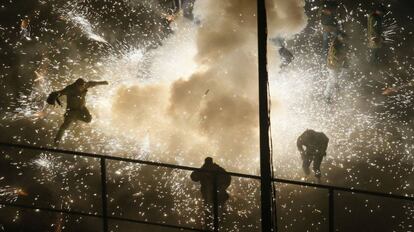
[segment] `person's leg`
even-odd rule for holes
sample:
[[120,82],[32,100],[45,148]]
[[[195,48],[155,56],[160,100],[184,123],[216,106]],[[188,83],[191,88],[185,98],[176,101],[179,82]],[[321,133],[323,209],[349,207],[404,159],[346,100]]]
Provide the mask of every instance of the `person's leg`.
[[325,98],[328,103],[331,103],[338,85],[337,82],[338,71],[333,69],[330,69],[329,72],[329,76],[327,82],[326,88],[324,92]]
[[86,107],[84,108],[80,111],[79,120],[84,121],[82,122],[90,123],[92,119],[92,117],[88,109]]
[[333,93],[333,98],[338,98],[340,94],[341,86],[345,86],[344,85],[347,80],[346,81],[347,70],[344,68],[340,68],[337,72],[335,80],[335,83]]
[[212,204],[210,204],[205,201],[204,202],[204,226],[206,230],[211,230],[213,227],[213,211]]
[[323,160],[323,156],[319,154],[317,154],[314,156],[313,163],[313,170],[315,174],[315,177],[320,178],[321,176],[321,172],[320,168],[322,160]]
[[379,49],[377,48],[373,48],[371,52],[372,52],[372,61],[370,61],[374,64],[378,64],[380,63],[379,60]]
[[328,31],[324,31],[323,34],[322,49],[322,50],[324,57],[326,57],[328,53],[329,47],[329,41],[330,33]]
[[306,154],[302,156],[303,164],[302,162],[302,167],[305,174],[305,175],[309,175],[310,173],[310,169],[309,169],[311,161],[312,161],[310,156],[307,154]]
[[193,11],[194,0],[183,0],[182,3],[183,14],[184,16],[185,17],[191,20],[195,19],[194,18]]
[[207,184],[202,184],[201,189],[201,194],[203,199],[204,205],[203,203],[204,213],[204,226],[206,230],[210,230],[212,228],[213,224],[213,190],[211,185]]
[[375,50],[374,48],[369,48],[369,51],[368,58],[369,61],[372,65],[375,61],[374,56]]
[[172,0],[172,9],[174,14],[179,12],[180,11],[182,6],[181,7],[181,3],[180,0]]
[[64,116],[64,121],[60,127],[58,131],[54,140],[54,144],[57,145],[58,145],[64,133],[72,123],[74,120],[74,115],[71,111],[67,111]]
[[219,222],[222,221],[224,221],[226,216],[227,216],[227,210],[226,203],[230,197],[228,193],[224,190],[225,192],[223,197],[224,201],[220,201],[219,206]]

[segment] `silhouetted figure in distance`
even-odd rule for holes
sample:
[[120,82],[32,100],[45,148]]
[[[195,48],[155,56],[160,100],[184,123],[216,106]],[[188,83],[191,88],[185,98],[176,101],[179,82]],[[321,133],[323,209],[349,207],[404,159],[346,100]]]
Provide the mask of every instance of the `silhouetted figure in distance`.
[[340,84],[343,80],[347,72],[349,65],[348,61],[349,57],[348,37],[344,32],[340,32],[331,44],[329,50],[327,60],[327,67],[329,71],[329,75],[324,93],[326,102],[330,104],[334,99],[337,95],[340,88]]
[[378,5],[373,8],[371,12],[368,16],[368,20],[367,24],[368,26],[367,30],[368,36],[369,60],[372,64],[378,64],[380,59],[379,57],[379,53],[385,41],[383,33],[383,24],[384,16],[386,12],[386,8],[382,5]]
[[322,44],[323,54],[326,58],[328,52],[330,41],[331,43],[331,37],[335,37],[337,34],[339,30],[337,15],[338,2],[335,0],[324,0],[320,9],[320,15],[321,23],[323,31],[323,39]]

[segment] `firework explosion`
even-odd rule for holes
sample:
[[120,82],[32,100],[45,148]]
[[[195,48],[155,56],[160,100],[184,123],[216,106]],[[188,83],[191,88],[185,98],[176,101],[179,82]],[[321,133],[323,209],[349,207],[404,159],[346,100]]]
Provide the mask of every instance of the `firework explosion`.
[[[90,4],[80,0],[70,5],[55,1],[39,5],[51,7],[57,22],[42,19],[41,9],[37,11],[38,32],[33,31],[35,44],[29,45],[39,51],[40,61],[32,62],[27,54],[20,59],[26,70],[35,70],[30,75],[34,77],[8,106],[0,123],[12,128],[14,122],[30,121],[37,137],[33,139],[22,135],[14,135],[13,142],[28,142],[32,144],[49,144],[61,122],[64,109],[45,106],[45,99],[50,92],[62,88],[80,77],[109,81],[111,86],[91,90],[87,97],[87,105],[94,117],[91,124],[77,124],[66,133],[62,145],[66,149],[73,149],[146,160],[167,162],[198,167],[206,156],[211,156],[227,170],[257,174],[259,161],[258,148],[256,69],[256,44],[254,7],[246,1],[233,11],[227,12],[224,4],[212,5],[211,0],[196,4],[197,23],[178,15],[170,25],[165,24],[165,9],[150,1],[120,1]],[[299,157],[296,150],[296,139],[307,127],[323,131],[330,137],[329,154],[323,166],[323,182],[413,195],[413,131],[412,121],[403,120],[414,100],[410,91],[388,98],[380,98],[374,93],[390,83],[405,83],[403,76],[413,76],[412,64],[396,53],[392,46],[402,47],[401,42],[395,42],[397,21],[387,14],[385,38],[390,48],[392,65],[377,72],[367,71],[363,43],[354,43],[352,61],[335,104],[327,104],[322,98],[327,75],[318,50],[320,35],[318,26],[310,24],[314,31],[297,34],[305,25],[302,1],[286,3],[275,1],[276,7],[270,15],[284,22],[293,20],[281,12],[290,8],[295,22],[282,27],[279,22],[270,20],[270,36],[284,35],[295,52],[295,62],[282,72],[277,67],[279,62],[275,52],[269,54],[270,91],[272,98],[272,119],[274,166],[278,177],[311,181],[301,173]],[[190,172],[151,167],[121,162],[108,162],[109,207],[112,215],[135,219],[197,227],[202,227],[205,219],[198,186],[191,182]],[[34,183],[30,188],[39,189],[27,202],[64,209],[71,209],[99,214],[99,164],[96,160],[77,157],[69,159],[53,154],[32,154],[28,151],[3,151],[7,156],[6,163],[21,176],[31,176]],[[323,230],[326,209],[319,204],[318,196],[325,194],[315,190],[279,185],[279,210],[282,214],[285,231],[295,231],[305,224],[315,231]],[[234,177],[229,192],[232,197],[223,212],[223,226],[229,231],[251,231],[259,228],[259,182]],[[346,16],[341,27],[356,30],[364,28],[361,20],[367,13],[361,5],[351,10],[344,6]],[[81,219],[60,215],[50,224],[55,231],[71,231],[70,226]],[[404,204],[405,215],[397,220],[398,229],[409,227],[413,207]],[[19,188],[3,187],[7,190],[6,200],[17,201]],[[292,224],[294,216],[307,213],[309,221]],[[18,42],[12,46],[22,53],[30,53],[24,43]],[[113,231],[133,231],[132,227],[113,224]],[[364,207],[376,213],[383,203],[371,203]],[[212,27],[223,27],[224,36],[218,36]],[[60,197],[56,199],[45,199],[40,192]],[[229,20],[212,20],[229,13]],[[317,6],[310,4],[311,12],[319,10]],[[398,112],[386,109],[390,107],[398,107]],[[210,36],[221,41],[206,41]],[[352,204],[348,204],[346,209],[352,213]],[[115,12],[119,19],[107,16]],[[309,199],[298,200],[304,193]],[[309,21],[317,16],[310,14]]]
[[0,189],[0,197],[5,199],[5,201],[9,202],[13,202],[17,201],[18,197],[21,196],[27,196],[27,192],[26,194],[21,188],[9,187],[11,186],[7,186],[5,187]]

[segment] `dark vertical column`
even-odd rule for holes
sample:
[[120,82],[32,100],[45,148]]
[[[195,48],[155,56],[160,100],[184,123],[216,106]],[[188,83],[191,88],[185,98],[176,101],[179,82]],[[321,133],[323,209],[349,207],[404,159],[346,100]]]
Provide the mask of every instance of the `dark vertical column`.
[[334,192],[333,188],[329,188],[329,232],[333,232],[335,231],[334,220]]
[[218,232],[219,230],[219,218],[218,213],[219,215],[218,198],[218,193],[217,180],[217,176],[215,173],[214,177],[213,186],[214,184],[213,193],[213,213],[214,217],[213,224],[214,232]]
[[101,190],[102,206],[102,210],[103,228],[103,232],[109,232],[108,227],[107,208],[107,183],[106,166],[106,162],[105,158],[100,158],[101,174]]
[[272,226],[272,197],[271,168],[270,159],[271,161],[269,132],[270,126],[268,96],[268,84],[267,61],[267,15],[266,11],[265,0],[257,0],[257,10],[258,32],[258,51],[259,91],[259,108],[260,130],[260,158],[261,180],[261,206],[262,232],[268,232],[273,231]]

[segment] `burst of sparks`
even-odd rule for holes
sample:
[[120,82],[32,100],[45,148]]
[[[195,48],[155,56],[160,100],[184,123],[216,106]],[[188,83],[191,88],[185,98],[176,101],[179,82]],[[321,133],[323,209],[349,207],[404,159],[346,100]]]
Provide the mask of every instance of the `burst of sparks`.
[[89,39],[104,43],[108,42],[101,36],[96,33],[93,27],[89,21],[85,16],[75,10],[71,11],[67,12],[64,18],[71,22],[77,27],[79,27],[82,31]]
[[[337,104],[330,105],[322,101],[327,72],[321,71],[322,64],[314,54],[318,52],[312,49],[315,45],[310,42],[298,47],[294,64],[280,74],[278,69],[270,68],[270,89],[273,100],[272,114],[275,163],[277,174],[284,178],[303,179],[300,168],[300,159],[296,151],[295,140],[304,129],[309,128],[325,131],[331,139],[325,177],[327,182],[333,182],[329,175],[331,169],[343,174],[344,181],[361,188],[360,175],[355,167],[358,163],[368,163],[370,168],[384,175],[400,176],[397,166],[403,167],[405,173],[413,173],[406,165],[413,162],[412,129],[408,123],[395,124],[390,118],[395,117],[390,111],[376,113],[364,111],[359,107],[361,103],[382,106],[389,102],[375,99],[366,99],[361,90],[365,76],[357,65],[349,70],[348,79],[344,81]],[[195,24],[178,19],[170,20],[184,26],[153,49],[154,40],[138,46],[123,41],[109,46],[107,53],[97,61],[88,66],[96,75],[112,84],[112,89],[92,90],[87,100],[92,112],[97,115],[89,129],[78,133],[76,128],[67,132],[66,141],[74,141],[80,151],[91,145],[99,151],[137,159],[160,161],[165,159],[188,165],[189,161],[179,158],[169,159],[170,153],[161,153],[164,157],[155,157],[156,152],[150,149],[160,147],[150,136],[135,136],[134,128],[124,131],[111,124],[110,112],[116,92],[120,87],[132,85],[163,82],[167,83],[189,76],[200,68],[193,59],[196,54]],[[164,212],[161,220],[175,220],[178,216],[180,225],[198,225],[203,219],[203,202],[198,193],[199,187],[190,182],[189,172],[173,171],[163,168],[150,169],[143,165],[109,162],[108,167],[110,175],[108,182],[113,187],[111,203],[119,196],[124,197],[125,193],[116,192],[122,188],[131,198],[138,217],[148,220],[153,212]],[[33,168],[37,175],[33,179],[36,183],[53,185],[65,196],[59,199],[61,208],[70,209],[99,194],[94,193],[92,197],[86,193],[97,191],[86,184],[88,177],[98,176],[99,165],[92,161],[78,157],[71,162],[49,153],[43,153],[29,162],[13,163],[16,169]],[[22,93],[2,121],[13,121],[24,119],[40,121],[49,116],[48,123],[56,127],[60,119],[53,115],[47,115],[54,110],[46,108],[45,98],[50,91],[63,86],[44,68],[35,72],[36,77],[29,93]],[[225,210],[227,215],[241,219],[233,222],[234,232],[243,226],[257,228],[260,221],[256,216],[259,196],[259,183],[235,177],[229,191],[232,197]],[[91,23],[84,11],[64,8],[59,10],[70,23],[90,39],[102,43],[109,43],[95,26]],[[223,158],[221,164],[232,169],[242,168],[252,173],[257,171],[258,159],[251,163]],[[8,186],[0,189],[0,198],[13,203],[20,196],[28,196],[22,189]],[[386,20],[384,34],[386,42],[393,42],[397,32],[396,20]],[[412,93],[403,93],[392,98],[400,108],[405,108],[414,102]],[[397,163],[395,167],[381,165],[373,156],[385,153],[386,159]],[[347,15],[343,23],[357,23],[355,18],[362,10],[349,11],[345,8]],[[113,215],[124,216],[125,206],[113,202]],[[407,179],[396,190],[408,193],[413,187]],[[320,215],[321,211],[315,204],[308,204],[299,210],[311,209],[313,214]],[[376,177],[369,179],[369,185],[380,189],[383,182]],[[63,76],[65,84],[77,78],[79,73],[70,73]],[[54,227],[56,232],[63,230],[64,219],[57,218]],[[79,179],[73,178],[85,165],[88,169]],[[393,141],[392,128],[403,138],[399,141]],[[289,197],[306,191],[302,189],[294,189]],[[154,191],[158,202],[148,198],[148,194]],[[396,78],[393,74],[381,73],[381,77]],[[393,156],[394,151],[400,152],[402,156],[399,160]],[[408,205],[406,209],[408,217],[412,216],[412,209]],[[79,61],[71,60],[73,67],[80,66]],[[166,198],[172,198],[172,204],[164,203]],[[313,36],[318,36],[319,28],[315,28]],[[86,210],[96,212],[92,206]],[[299,41],[308,35],[295,38]],[[290,208],[288,203],[281,208]],[[386,128],[378,128],[380,123]],[[205,96],[211,91],[206,89]],[[310,9],[315,12],[317,6]]]
[[26,196],[28,195],[22,188],[6,186],[4,187],[0,187],[0,199],[4,200],[4,201],[12,203],[17,201],[20,196]]

